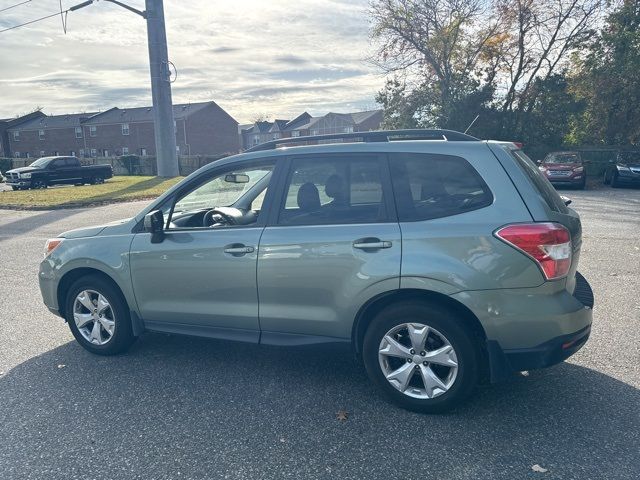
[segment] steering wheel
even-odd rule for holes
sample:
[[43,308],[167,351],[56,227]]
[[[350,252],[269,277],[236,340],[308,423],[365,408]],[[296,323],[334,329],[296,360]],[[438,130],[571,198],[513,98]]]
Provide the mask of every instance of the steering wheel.
[[202,223],[203,227],[210,227],[217,224],[235,225],[235,219],[229,215],[225,214],[225,213],[215,209],[213,209],[206,212],[206,213],[203,217],[203,221]]

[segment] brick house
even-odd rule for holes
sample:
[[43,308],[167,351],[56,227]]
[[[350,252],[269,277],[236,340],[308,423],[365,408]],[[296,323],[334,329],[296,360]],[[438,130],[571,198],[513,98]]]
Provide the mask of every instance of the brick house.
[[[52,155],[75,155],[81,157],[104,157],[134,154],[143,156],[155,154],[155,140],[152,107],[145,107],[125,109],[115,107],[103,112],[47,116],[43,115],[6,128],[10,157],[35,158]],[[173,110],[177,150],[179,155],[209,155],[238,152],[239,147],[237,133],[238,123],[214,102],[174,105]]]
[[40,111],[35,111],[28,114],[9,119],[0,119],[0,157],[12,157],[9,141],[9,134],[8,129],[14,127],[21,125],[34,119],[43,117],[46,115]]
[[337,113],[332,113],[319,117],[313,117],[306,112],[291,120],[276,120],[272,122],[260,121],[249,127],[241,130],[241,143],[244,150],[265,142],[282,138],[339,133],[347,133],[376,130],[380,128],[383,118],[383,110],[369,111],[343,114]]

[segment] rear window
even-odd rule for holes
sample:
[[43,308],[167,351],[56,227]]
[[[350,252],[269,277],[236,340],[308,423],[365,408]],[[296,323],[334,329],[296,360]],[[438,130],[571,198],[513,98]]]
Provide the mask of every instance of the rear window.
[[434,219],[458,214],[486,207],[493,202],[493,195],[477,171],[463,158],[445,155],[423,154],[391,154],[391,173],[399,219],[401,221],[416,221]]
[[542,198],[551,210],[561,213],[566,213],[566,206],[553,186],[540,172],[538,168],[534,163],[522,150],[514,149],[509,149],[510,152],[517,161],[524,172],[529,178]]

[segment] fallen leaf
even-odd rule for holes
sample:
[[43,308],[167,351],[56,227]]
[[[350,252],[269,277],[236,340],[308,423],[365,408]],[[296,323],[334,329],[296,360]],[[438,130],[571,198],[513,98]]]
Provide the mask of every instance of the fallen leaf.
[[57,368],[59,369],[64,368],[67,366],[64,364],[58,364]]
[[536,464],[531,467],[531,468],[533,471],[541,473],[545,473],[548,472],[548,469],[546,469],[537,464]]
[[520,374],[525,377],[528,377],[529,375],[529,371],[521,371]]
[[345,422],[348,418],[348,413],[346,410],[342,410],[342,409],[338,411],[336,415],[338,421],[343,422]]

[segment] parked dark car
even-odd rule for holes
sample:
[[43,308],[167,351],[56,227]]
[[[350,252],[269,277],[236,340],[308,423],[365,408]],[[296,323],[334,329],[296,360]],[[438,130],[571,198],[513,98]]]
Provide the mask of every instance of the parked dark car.
[[551,152],[543,160],[539,162],[539,169],[554,186],[571,186],[583,189],[586,187],[586,171],[584,163],[579,152]]
[[43,157],[35,161],[29,166],[10,170],[5,173],[6,181],[14,190],[46,188],[51,185],[66,184],[82,185],[87,183],[96,184],[102,183],[113,176],[112,166],[107,164],[99,165],[82,166],[78,158],[70,156],[56,156],[52,157]]
[[640,186],[640,152],[618,152],[615,159],[611,160],[604,173],[604,183],[616,188],[623,185],[636,185]]

